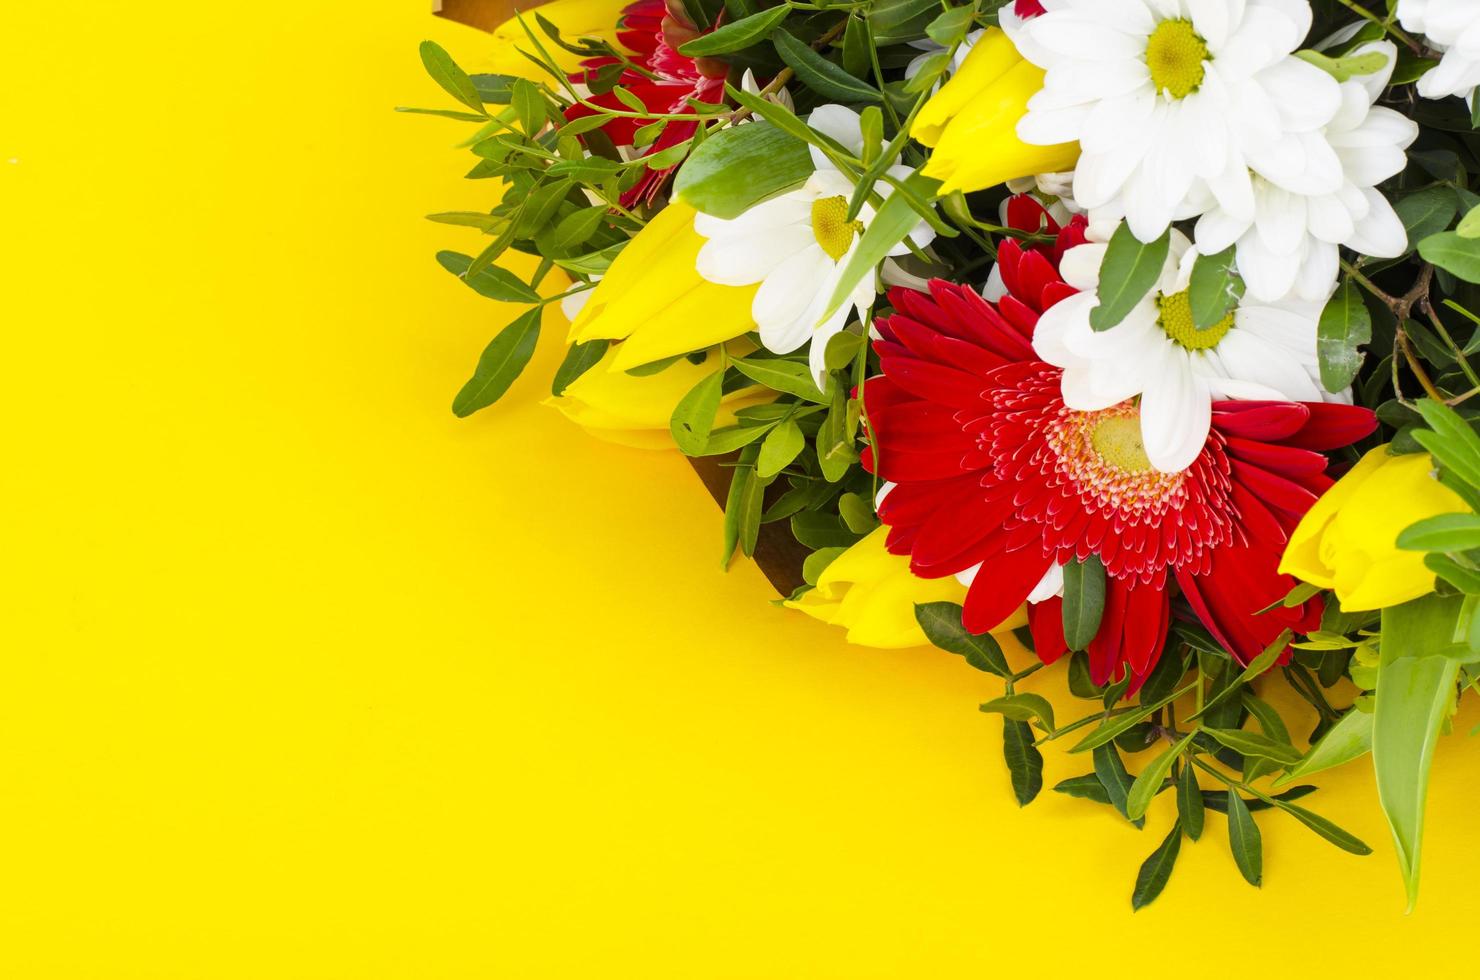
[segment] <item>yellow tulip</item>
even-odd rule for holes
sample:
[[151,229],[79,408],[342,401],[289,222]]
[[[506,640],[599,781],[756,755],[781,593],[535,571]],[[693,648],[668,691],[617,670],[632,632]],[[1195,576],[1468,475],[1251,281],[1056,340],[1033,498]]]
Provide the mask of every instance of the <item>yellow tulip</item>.
[[[922,579],[910,572],[908,557],[891,554],[885,546],[888,530],[880,527],[841,554],[820,574],[815,588],[784,604],[829,624],[845,627],[849,642],[880,648],[904,648],[927,645],[929,641],[915,618],[915,604],[933,602],[963,602],[967,589],[956,578]],[[1004,632],[1025,624],[1027,618],[1020,612],[998,628]]]
[[1426,453],[1390,456],[1385,445],[1371,451],[1321,497],[1298,525],[1288,544],[1279,570],[1322,588],[1333,589],[1344,611],[1358,611],[1384,608],[1412,600],[1433,591],[1436,577],[1424,564],[1421,552],[1399,550],[1395,544],[1398,534],[1418,520],[1445,513],[1470,512],[1461,498],[1436,480],[1432,460]]
[[1081,153],[1077,143],[1037,146],[1025,143],[1017,136],[1016,125],[1026,112],[1029,99],[1043,87],[1044,71],[1024,59],[1004,32],[992,27],[979,39],[951,79],[922,108],[911,129],[911,136],[933,149],[923,173],[942,181],[941,195],[956,191],[969,192],[991,187],[1009,180],[1073,169]]
[[741,336],[755,328],[750,308],[758,286],[737,287],[721,286],[702,279],[696,271],[696,259],[705,239],[694,230],[695,208],[674,201],[656,215],[616,258],[571,326],[571,343],[600,339],[623,340],[612,360],[611,370],[622,371],[680,354],[702,350]]
[[[588,36],[604,40],[620,48],[617,38],[617,23],[630,0],[554,0],[538,6],[539,14],[557,26],[563,37],[573,41]],[[493,43],[488,56],[479,67],[490,72],[545,82],[551,81],[549,74],[522,52],[527,51],[538,58],[538,51],[529,40],[525,29],[516,15],[493,30]],[[583,58],[565,50],[549,40],[530,13],[524,20],[560,69],[568,73],[577,71]]]
[[[654,375],[638,376],[610,369],[619,352],[619,345],[608,351],[603,359],[566,387],[562,395],[546,401],[591,434],[610,442],[642,449],[675,449],[670,432],[670,420],[676,405],[694,386],[717,369],[716,354],[710,353],[700,365],[683,358]],[[734,425],[736,409],[774,399],[773,393],[749,387],[724,396],[715,427]],[[739,357],[748,351],[731,351]]]

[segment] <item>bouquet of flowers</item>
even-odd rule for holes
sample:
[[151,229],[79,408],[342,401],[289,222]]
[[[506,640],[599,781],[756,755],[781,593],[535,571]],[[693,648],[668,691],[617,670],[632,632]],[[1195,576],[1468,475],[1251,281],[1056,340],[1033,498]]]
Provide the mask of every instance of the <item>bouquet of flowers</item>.
[[[1053,787],[1140,826],[1160,793],[1172,825],[1141,867],[1131,898],[1137,909],[1162,892],[1184,839],[1199,840],[1210,809],[1223,815],[1234,866],[1254,886],[1263,877],[1258,812],[1293,820],[1354,855],[1371,848],[1303,803],[1313,774],[1370,756],[1411,904],[1417,890],[1427,769],[1461,695],[1480,678],[1480,372],[1480,0],[555,0],[517,15],[494,34],[492,71],[469,73],[430,41],[420,54],[457,109],[415,109],[468,122],[478,208],[430,216],[486,236],[478,248],[437,258],[470,289],[528,307],[493,338],[452,407],[463,416],[495,403],[528,363],[543,325],[567,331],[568,351],[553,380],[552,404],[592,432],[632,445],[668,448],[724,466],[723,561],[779,537],[804,556],[785,605],[846,628],[853,642],[900,647],[930,642],[1002,680],[1003,694],[980,707],[1000,719],[1005,761],[1020,805],[1040,793],[1044,750],[1082,754],[1087,772]],[[1070,719],[1040,692],[1065,688],[1085,706]]]

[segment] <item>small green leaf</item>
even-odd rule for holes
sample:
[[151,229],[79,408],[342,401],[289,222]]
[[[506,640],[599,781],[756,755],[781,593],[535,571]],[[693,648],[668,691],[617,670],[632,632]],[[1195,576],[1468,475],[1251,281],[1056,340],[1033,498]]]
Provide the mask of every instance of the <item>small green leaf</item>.
[[473,260],[466,255],[449,251],[443,251],[436,254],[436,259],[442,267],[462,280],[467,286],[485,297],[503,302],[516,303],[537,303],[540,299],[538,293],[506,269],[491,265],[472,275],[467,274]]
[[1143,243],[1136,238],[1128,223],[1122,222],[1110,239],[1099,273],[1099,303],[1090,313],[1090,326],[1097,331],[1107,330],[1119,324],[1145,298],[1155,285],[1163,270],[1170,246],[1170,229],[1152,243]]
[[1102,744],[1095,748],[1093,754],[1095,772],[1115,808],[1139,828],[1144,826],[1144,818],[1131,818],[1128,813],[1128,794],[1133,783],[1115,747],[1110,744]]
[[484,350],[472,376],[454,398],[452,408],[455,415],[462,418],[490,405],[503,396],[531,359],[539,336],[542,309],[537,307],[527,311],[504,328]]
[[1422,833],[1429,774],[1438,737],[1454,697],[1459,665],[1453,658],[1428,655],[1436,648],[1453,642],[1459,625],[1460,598],[1431,595],[1382,610],[1382,637],[1372,736],[1372,752],[1380,801],[1394,837],[1411,911],[1419,888]]
[[1418,242],[1447,228],[1457,212],[1459,205],[1457,196],[1449,187],[1437,186],[1413,194],[1398,200],[1394,207],[1407,232],[1410,249],[1415,248]]
[[825,393],[819,390],[808,366],[798,362],[775,359],[742,358],[732,361],[732,366],[748,378],[774,390],[794,395],[818,404],[826,404],[828,399]]
[[980,711],[988,713],[998,713],[1014,720],[1029,722],[1040,720],[1045,731],[1051,732],[1054,728],[1054,713],[1051,704],[1040,695],[1029,693],[1017,693],[997,698],[980,705]]
[[1262,845],[1261,834],[1247,805],[1239,794],[1231,788],[1227,791],[1227,809],[1229,844],[1238,869],[1246,880],[1252,885],[1259,887],[1262,881]]
[[1081,798],[1104,804],[1110,804],[1110,799],[1097,775],[1093,773],[1067,779],[1062,781],[1053,787],[1054,791],[1076,798]]
[[1235,273],[1235,247],[1231,246],[1222,252],[1211,256],[1198,254],[1191,273],[1189,288],[1189,301],[1195,327],[1199,330],[1207,329],[1219,323],[1242,295],[1242,282]]
[[803,84],[824,98],[844,103],[875,103],[883,101],[879,90],[847,72],[783,29],[776,29],[771,36],[778,53]]
[[[819,322],[828,318],[850,298],[854,290],[865,277],[871,275],[891,250],[907,237],[920,223],[920,218],[906,198],[900,193],[890,193],[878,210],[854,248],[853,254],[840,277],[829,300],[826,314],[819,318]],[[903,183],[926,200],[933,198],[940,185],[938,181],[915,172]]]
[[745,449],[734,468],[725,508],[724,534],[722,567],[728,567],[737,546],[747,555],[753,554],[758,532],[765,484],[757,477],[754,467],[758,447],[751,446]]
[[459,67],[446,50],[434,42],[429,40],[421,43],[419,51],[422,62],[428,73],[439,86],[460,103],[486,116],[478,89],[472,79]]
[[855,493],[846,493],[839,498],[838,505],[839,513],[850,530],[860,534],[866,534],[878,527],[880,523],[872,503],[862,495]]
[[1205,810],[1202,793],[1198,783],[1194,766],[1190,762],[1183,765],[1177,783],[1177,796],[1179,819],[1183,829],[1191,840],[1197,841],[1202,833],[1205,821]]
[[1457,232],[1443,232],[1430,236],[1419,243],[1418,252],[1423,259],[1467,282],[1480,283],[1480,238],[1464,237]]
[[588,342],[575,344],[570,346],[564,359],[554,375],[551,389],[553,396],[560,397],[567,387],[593,367],[603,358],[611,343],[606,340],[594,340]]
[[1372,74],[1382,70],[1388,65],[1389,57],[1380,51],[1374,51],[1359,55],[1350,55],[1338,58],[1333,58],[1312,50],[1302,50],[1294,52],[1294,56],[1307,62],[1330,74],[1338,82],[1346,82],[1355,76]]
[[1173,825],[1168,835],[1143,863],[1138,872],[1131,900],[1133,910],[1139,910],[1154,901],[1162,892],[1169,879],[1180,850],[1182,829],[1180,821]]
[[1134,710],[1123,713],[1107,720],[1070,749],[1071,754],[1098,747],[1111,741],[1121,734],[1143,721],[1156,711],[1188,691],[1193,685],[1189,685],[1168,695],[1160,701],[1140,706]]
[[1467,513],[1451,513],[1438,515],[1418,521],[1401,532],[1396,539],[1396,544],[1399,549],[1417,551],[1460,552],[1480,547],[1480,516]]
[[1307,809],[1279,800],[1276,805],[1281,810],[1293,816],[1308,828],[1339,848],[1353,854],[1365,856],[1373,852],[1371,847],[1357,837],[1326,818]]
[[486,105],[490,104],[507,105],[510,100],[514,76],[483,73],[468,76],[475,88],[482,103]]
[[821,575],[831,563],[847,551],[846,548],[836,547],[817,550],[808,555],[803,564],[803,577],[806,584],[816,587]]
[[1476,206],[1469,211],[1456,227],[1455,231],[1458,236],[1464,239],[1475,239],[1480,238],[1480,206]]
[[1091,555],[1083,561],[1070,560],[1064,567],[1064,592],[1062,606],[1063,629],[1065,641],[1071,650],[1085,650],[1098,632],[1104,609],[1106,588],[1105,569],[1098,556]]
[[695,385],[676,405],[671,417],[670,430],[675,443],[681,451],[690,456],[697,456],[705,453],[722,398],[722,385],[725,371],[721,369],[708,375]]
[[973,5],[964,5],[946,10],[929,23],[926,29],[926,35],[933,41],[943,47],[948,48],[964,37],[973,22],[975,11]]
[[607,206],[599,205],[572,212],[557,222],[539,241],[542,253],[548,256],[559,256],[572,254],[593,237],[600,228],[609,211]]
[[1319,319],[1317,341],[1319,367],[1322,383],[1328,392],[1336,393],[1345,389],[1352,383],[1362,363],[1364,355],[1358,347],[1371,341],[1371,316],[1356,286],[1348,280],[1340,286],[1328,302]]
[[1431,399],[1422,399],[1417,402],[1417,407],[1431,431],[1418,430],[1414,432],[1415,439],[1432,454],[1433,458],[1455,476],[1474,487],[1480,488],[1480,438],[1466,421],[1450,407]]
[[829,339],[825,352],[825,365],[830,371],[839,370],[853,363],[859,352],[865,345],[865,338],[860,334],[844,330]]
[[1205,728],[1201,729],[1222,744],[1246,757],[1269,759],[1285,765],[1292,765],[1299,761],[1302,754],[1291,745],[1279,742],[1266,735],[1237,729]]
[[772,430],[761,444],[757,465],[758,475],[764,479],[769,479],[779,473],[797,457],[805,447],[805,436],[796,421],[786,420]]
[[1043,757],[1034,744],[1032,729],[1027,723],[1004,717],[1004,757],[1009,768],[1014,794],[1020,806],[1025,806],[1037,796],[1042,787]]
[[938,14],[941,8],[940,0],[875,0],[868,7],[867,19],[875,45],[882,47],[918,39],[926,27]]
[[963,656],[971,667],[1006,678],[1012,674],[999,644],[990,634],[970,634],[962,624],[962,606],[949,602],[918,603],[915,607],[915,617],[927,637],[933,645],[947,652]]
[[1136,778],[1128,794],[1126,810],[1127,816],[1134,819],[1144,816],[1151,802],[1161,790],[1172,765],[1191,741],[1195,733],[1189,733],[1152,761]]
[[783,4],[731,22],[681,45],[678,50],[680,54],[690,58],[729,53],[745,49],[762,41],[792,12],[788,5]]

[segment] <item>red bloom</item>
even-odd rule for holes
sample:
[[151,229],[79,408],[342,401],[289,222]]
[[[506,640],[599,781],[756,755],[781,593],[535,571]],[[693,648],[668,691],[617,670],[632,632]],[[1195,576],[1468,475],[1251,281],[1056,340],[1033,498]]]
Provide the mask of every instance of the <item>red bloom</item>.
[[[676,47],[701,34],[690,25],[677,5],[670,7],[662,0],[637,0],[625,8],[618,35],[619,41],[631,54],[630,60],[646,69],[653,77],[628,67],[618,81],[655,114],[695,114],[687,99],[717,104],[722,103],[726,65],[709,59],[693,59],[679,54]],[[675,167],[659,171],[646,170],[638,183],[622,194],[621,203],[626,206],[655,199]],[[670,121],[657,140],[642,150],[639,156],[648,156],[692,138],[698,122]],[[637,129],[656,120],[615,117],[601,128],[618,147],[631,147]],[[572,81],[582,82],[594,71],[619,61],[608,57],[583,61],[583,71],[572,75]],[[589,102],[626,113],[632,109],[609,92],[591,96]],[[594,114],[595,110],[579,104],[566,109],[566,118],[572,120]]]
[[[1245,664],[1287,627],[1303,633],[1319,626],[1320,602],[1256,613],[1286,596],[1296,581],[1276,572],[1288,535],[1330,481],[1322,451],[1347,445],[1371,432],[1376,420],[1367,408],[1322,403],[1216,402],[1204,451],[1189,468],[1173,475],[1152,470],[1140,442],[1139,410],[1133,400],[1094,413],[1069,410],[1060,396],[1060,370],[1037,359],[1030,343],[1040,313],[1073,292],[1056,271],[1063,249],[1083,240],[1081,220],[1061,230],[1027,197],[1009,206],[1011,223],[1036,230],[1044,219],[1057,242],[1024,250],[1010,240],[998,252],[1007,294],[994,307],[966,286],[933,280],[930,295],[897,288],[889,295],[896,312],[878,322],[882,375],[866,382],[865,399],[873,439],[864,464],[894,485],[879,507],[892,552],[911,555],[911,568],[922,577],[942,577],[980,568],[965,599],[965,626],[983,632],[1006,619],[1056,566],[1097,554],[1107,570],[1107,596],[1099,632],[1089,646],[1091,673],[1097,684],[1110,681],[1125,663],[1135,691],[1154,668],[1169,625],[1168,579],[1174,578],[1195,614],[1219,641]],[[1033,605],[1029,615],[1038,655],[1051,663],[1065,652],[1059,599]]]

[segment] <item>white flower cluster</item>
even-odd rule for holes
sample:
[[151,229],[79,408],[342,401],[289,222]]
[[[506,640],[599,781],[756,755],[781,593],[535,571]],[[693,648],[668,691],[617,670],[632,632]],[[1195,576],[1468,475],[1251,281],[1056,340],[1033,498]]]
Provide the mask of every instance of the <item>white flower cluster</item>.
[[1152,242],[1175,220],[1196,219],[1196,251],[1210,255],[1236,245],[1238,269],[1255,298],[1272,303],[1292,294],[1305,301],[1324,301],[1335,283],[1340,245],[1385,258],[1401,254],[1407,243],[1402,225],[1375,185],[1399,172],[1418,127],[1400,114],[1373,105],[1391,74],[1397,50],[1387,41],[1365,44],[1351,55],[1383,54],[1382,70],[1341,82],[1295,53],[1312,27],[1308,0],[1041,0],[1046,13],[1014,24],[1009,30],[1023,55],[1046,70],[1045,86],[1031,101],[1018,133],[1027,142],[1046,145],[1078,140],[1083,152],[1073,181],[1074,198],[1091,212],[1094,225],[1122,216],[1138,239]]
[[1473,109],[1480,84],[1480,0],[1399,0],[1397,11],[1400,24],[1407,30],[1425,35],[1430,45],[1443,53],[1440,64],[1420,78],[1417,87],[1423,97],[1435,99],[1451,96],[1464,96]]

